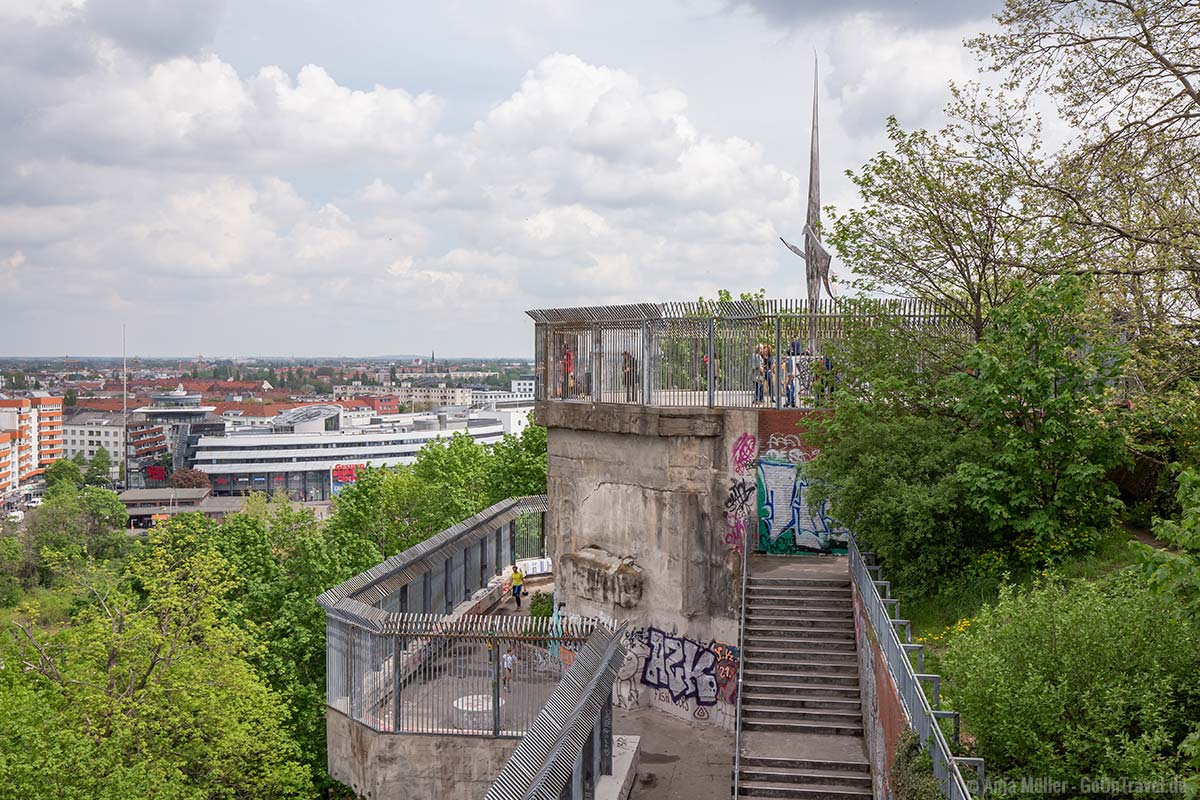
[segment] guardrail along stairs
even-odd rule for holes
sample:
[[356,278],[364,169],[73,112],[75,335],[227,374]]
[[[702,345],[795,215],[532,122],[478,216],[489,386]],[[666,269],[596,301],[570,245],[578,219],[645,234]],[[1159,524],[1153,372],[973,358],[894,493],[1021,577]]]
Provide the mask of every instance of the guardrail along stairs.
[[806,800],[869,800],[872,796],[872,777],[863,749],[863,731],[851,589],[844,559],[785,559],[774,557],[758,578],[752,563],[746,590],[741,719],[741,755],[737,781],[739,797],[802,798]]

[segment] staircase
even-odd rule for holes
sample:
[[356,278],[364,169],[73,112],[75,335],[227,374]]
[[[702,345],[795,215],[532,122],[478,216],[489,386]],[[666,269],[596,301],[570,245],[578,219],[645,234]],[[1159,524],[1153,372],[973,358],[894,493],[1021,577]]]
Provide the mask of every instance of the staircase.
[[863,754],[863,733],[850,579],[843,559],[771,558],[771,567],[758,577],[752,563],[746,591],[742,697],[742,748],[738,797],[801,798],[808,800],[871,800],[872,774]]

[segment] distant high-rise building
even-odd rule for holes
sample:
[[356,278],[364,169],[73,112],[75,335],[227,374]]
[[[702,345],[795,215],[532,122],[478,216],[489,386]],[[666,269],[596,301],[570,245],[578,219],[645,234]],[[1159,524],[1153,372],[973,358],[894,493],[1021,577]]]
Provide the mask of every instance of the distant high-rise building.
[[63,452],[62,414],[63,402],[61,397],[34,397],[30,398],[0,399],[0,494],[0,498],[17,493],[21,487],[44,473],[46,467],[61,457]]

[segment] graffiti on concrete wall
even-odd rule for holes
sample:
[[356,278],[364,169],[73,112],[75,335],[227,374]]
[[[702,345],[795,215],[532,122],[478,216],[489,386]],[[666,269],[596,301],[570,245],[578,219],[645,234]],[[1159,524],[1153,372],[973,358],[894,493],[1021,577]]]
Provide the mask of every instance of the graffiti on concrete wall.
[[737,682],[740,660],[736,646],[711,640],[707,643],[649,626],[627,631],[625,640],[626,654],[618,669],[613,694],[613,704],[626,709],[654,708],[689,719],[712,722],[727,728],[732,728],[736,714]]
[[805,452],[798,434],[788,434],[772,433],[767,441],[765,449],[762,454],[762,458],[770,461],[787,462],[798,464],[805,460]]
[[727,549],[744,554],[746,537],[754,501],[755,491],[751,476],[751,471],[757,454],[757,440],[755,436],[747,432],[741,434],[736,440],[730,452],[730,462],[733,474],[724,507],[725,532],[723,542]]
[[759,552],[774,554],[831,553],[845,553],[848,546],[848,534],[837,528],[826,510],[826,501],[815,504],[809,504],[809,481],[804,477],[803,463],[760,459],[757,468],[757,486],[759,525]]
[[642,683],[648,686],[668,690],[673,701],[691,697],[700,706],[711,706],[717,703],[716,655],[710,648],[693,640],[670,635],[656,628],[649,628],[646,633],[650,651],[643,666]]

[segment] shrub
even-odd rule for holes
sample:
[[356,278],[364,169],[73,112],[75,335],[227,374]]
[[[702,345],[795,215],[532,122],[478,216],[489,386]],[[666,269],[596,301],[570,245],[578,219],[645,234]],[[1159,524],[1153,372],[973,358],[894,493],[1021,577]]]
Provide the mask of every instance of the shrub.
[[1178,749],[1192,731],[1200,710],[1200,688],[1194,679],[1200,666],[1200,641],[1194,628],[1160,597],[1145,591],[1131,571],[1125,571],[1104,584],[1081,581],[1066,588],[1051,579],[1027,591],[1005,586],[997,603],[984,608],[972,624],[950,639],[942,664],[954,704],[975,737],[978,754],[986,759],[989,770],[1009,778],[1044,777],[1077,785],[1081,778],[1126,777],[1135,780],[1163,780],[1175,777],[1185,766]]
[[532,595],[529,605],[531,617],[543,617],[548,618],[552,616],[553,612],[553,597],[551,593],[538,591]]
[[939,784],[933,772],[930,756],[921,749],[919,738],[915,731],[907,730],[900,734],[890,777],[890,784],[894,800],[943,800]]

